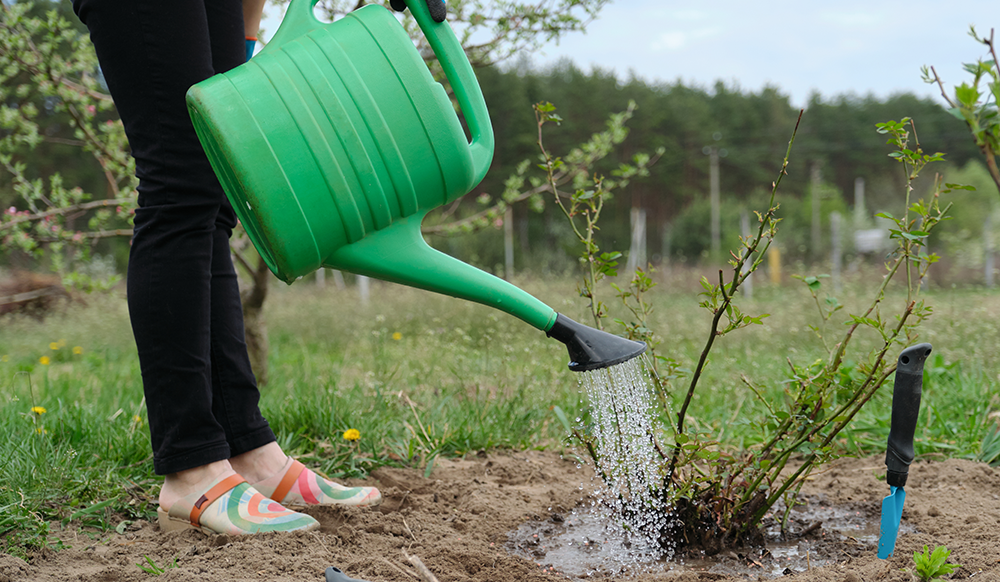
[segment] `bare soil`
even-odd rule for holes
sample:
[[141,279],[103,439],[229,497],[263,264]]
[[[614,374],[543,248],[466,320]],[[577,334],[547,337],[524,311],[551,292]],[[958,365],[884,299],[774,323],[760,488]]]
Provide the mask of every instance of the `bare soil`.
[[[64,530],[59,533],[70,549],[40,552],[28,561],[0,553],[0,582],[46,581],[133,582],[152,578],[137,566],[148,558],[160,566],[177,561],[158,580],[220,582],[271,580],[323,580],[326,567],[336,566],[352,577],[374,582],[421,580],[406,556],[417,555],[440,581],[538,582],[568,579],[545,563],[511,554],[511,532],[528,521],[560,523],[585,499],[592,487],[590,470],[551,452],[484,453],[464,460],[439,460],[429,479],[416,470],[382,468],[369,479],[382,489],[385,501],[376,509],[317,509],[308,511],[323,524],[320,531],[302,534],[269,534],[247,537],[207,536],[197,532],[163,534],[154,523],[132,523],[124,534]],[[781,577],[798,581],[910,581],[911,554],[924,546],[947,545],[952,551],[951,561],[964,565],[950,578],[1000,582],[1000,470],[954,458],[943,462],[918,462],[911,468],[903,519],[906,533],[900,535],[894,556],[886,562],[876,559],[874,543],[824,533],[822,525],[808,533],[816,556],[827,556],[829,565]],[[880,459],[842,459],[808,483],[803,492],[811,504],[848,506],[877,523],[882,498],[889,488],[875,476],[884,470]],[[772,575],[773,569],[762,563],[757,574],[752,558],[740,574],[721,573],[705,561],[680,567],[664,564],[662,569],[612,578],[645,581],[752,580]],[[745,558],[752,554],[735,551],[722,553],[715,562]]]

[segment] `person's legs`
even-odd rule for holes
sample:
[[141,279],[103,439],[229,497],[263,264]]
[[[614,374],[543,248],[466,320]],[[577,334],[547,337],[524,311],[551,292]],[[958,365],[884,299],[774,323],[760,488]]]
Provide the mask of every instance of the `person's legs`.
[[215,468],[193,480],[199,482],[229,467],[218,462],[274,441],[274,436],[257,408],[258,394],[243,342],[242,316],[235,272],[229,255],[228,238],[236,219],[196,137],[185,107],[184,95],[190,85],[239,64],[244,57],[241,0],[212,1],[176,0],[169,2],[122,0],[75,0],[75,9],[90,30],[104,73],[129,137],[140,185],[128,274],[128,295],[130,315],[139,353],[157,473],[171,475],[190,469]]
[[[74,8],[90,30],[105,76],[128,135],[140,184],[128,275],[128,303],[142,371],[156,472],[167,476],[159,498],[164,509],[230,475],[234,468],[251,483],[282,478],[289,463],[258,408],[259,395],[246,352],[238,284],[227,241],[237,220],[203,152],[186,111],[184,95],[192,84],[239,65],[245,58],[241,0],[177,0],[170,2],[123,0],[74,0]],[[324,480],[323,485],[337,493],[329,502],[378,502],[378,490],[363,488],[346,489]],[[311,471],[303,471],[302,485],[316,477]]]

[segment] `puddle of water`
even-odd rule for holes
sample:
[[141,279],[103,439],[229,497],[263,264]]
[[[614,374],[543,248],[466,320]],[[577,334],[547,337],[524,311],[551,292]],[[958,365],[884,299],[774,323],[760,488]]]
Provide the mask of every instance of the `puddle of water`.
[[[779,525],[772,523],[766,530],[768,541],[765,548],[748,548],[725,551],[716,556],[679,556],[671,560],[663,558],[661,551],[628,542],[626,533],[598,507],[581,508],[565,516],[556,515],[544,522],[528,522],[508,534],[508,551],[536,562],[541,567],[575,580],[640,573],[662,573],[674,571],[707,572],[753,578],[761,576],[772,578],[829,564],[847,557],[875,553],[879,531],[879,517],[861,506],[835,506],[813,499],[805,506],[798,506],[791,512],[788,529],[794,539],[781,540]],[[804,537],[795,535],[818,522],[822,524]],[[904,521],[900,529],[901,534],[916,531]]]

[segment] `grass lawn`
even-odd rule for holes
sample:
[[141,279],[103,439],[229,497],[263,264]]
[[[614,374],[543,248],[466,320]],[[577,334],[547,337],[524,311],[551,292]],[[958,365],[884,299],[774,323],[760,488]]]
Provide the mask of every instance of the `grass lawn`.
[[[551,410],[556,404],[573,417],[586,417],[586,407],[562,345],[508,315],[477,305],[393,285],[374,285],[371,303],[362,306],[354,290],[319,289],[304,282],[290,288],[276,282],[266,305],[270,342],[270,383],[262,388],[262,407],[285,449],[335,476],[362,476],[381,464],[404,464],[432,470],[437,455],[461,455],[489,448],[561,447],[566,434]],[[152,467],[138,365],[122,294],[87,296],[40,321],[14,317],[0,318],[0,530],[0,551],[24,553],[45,543],[49,524],[60,521],[100,529],[114,528],[124,521],[151,516],[160,484]],[[925,373],[922,410],[916,443],[918,455],[975,456],[999,411],[1000,291],[931,289],[925,296],[936,310],[919,338],[935,345]],[[739,302],[747,314],[771,313],[765,324],[733,333],[718,342],[688,417],[689,427],[710,432],[726,447],[737,449],[757,441],[751,420],[761,420],[767,409],[740,381],[741,373],[763,388],[766,399],[782,399],[789,359],[800,366],[826,356],[824,346],[811,326],[820,325],[814,303],[799,282],[780,287],[758,286],[753,299]],[[666,275],[649,300],[656,306],[651,327],[663,338],[658,351],[690,368],[704,344],[710,314],[699,308],[690,273]],[[881,390],[838,443],[845,454],[874,454],[885,449],[892,390]],[[518,284],[569,317],[592,325],[572,280],[517,280]],[[859,312],[870,300],[858,283],[848,282],[837,299],[847,307],[828,323],[824,335],[836,337],[848,312]],[[882,312],[886,318],[905,298],[893,289]],[[350,427],[361,431],[361,440],[351,443],[340,436]],[[859,344],[873,345],[877,338],[860,335]],[[683,377],[674,389],[678,399],[685,386]]]

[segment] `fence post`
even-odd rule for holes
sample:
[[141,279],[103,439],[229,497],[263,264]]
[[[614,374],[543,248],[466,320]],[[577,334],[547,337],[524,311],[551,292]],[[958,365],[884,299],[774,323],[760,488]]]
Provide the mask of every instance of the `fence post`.
[[510,281],[514,274],[514,252],[513,229],[513,210],[511,206],[507,206],[504,213],[504,254],[505,258],[504,269],[504,279]]
[[713,259],[719,259],[721,251],[721,209],[720,194],[719,171],[719,149],[712,145],[709,149],[710,161],[710,194],[711,216],[710,233],[711,231],[711,251]]
[[362,305],[367,306],[370,298],[370,280],[368,276],[358,275],[357,277],[360,300]]
[[858,230],[862,228],[867,217],[865,205],[865,180],[861,177],[856,177],[854,187],[854,213],[853,217],[854,225],[854,230]]
[[832,264],[831,273],[832,283],[834,291],[839,293],[842,289],[841,274],[842,252],[841,234],[840,230],[841,222],[841,214],[838,212],[832,212],[830,216],[831,228],[831,260]]
[[672,249],[672,224],[669,222],[664,222],[661,235],[661,244],[662,262],[665,267],[669,268]]
[[994,288],[994,252],[992,238],[992,209],[987,212],[984,224],[984,251],[985,249],[984,274],[985,284],[987,288]]
[[779,247],[772,244],[769,248],[768,253],[768,257],[769,271],[771,284],[777,286],[781,284],[782,276],[781,253]]
[[[744,238],[750,237],[751,233],[750,226],[749,213],[746,209],[742,209],[740,219],[741,233]],[[751,271],[744,280],[742,288],[747,299],[753,299],[753,274]],[[743,274],[749,272],[753,261],[753,257],[749,256],[744,263],[742,269]]]
[[811,219],[811,244],[810,255],[814,258],[820,257],[822,245],[821,238],[821,215],[820,208],[821,204],[820,195],[821,176],[819,160],[813,162],[811,169]]
[[630,276],[638,268],[645,268],[647,264],[646,259],[646,211],[641,208],[633,207],[630,212],[631,234],[631,241],[629,255],[627,265],[627,272]]
[[332,270],[332,274],[335,286],[339,290],[344,290],[346,286],[342,272],[336,269]]

